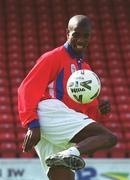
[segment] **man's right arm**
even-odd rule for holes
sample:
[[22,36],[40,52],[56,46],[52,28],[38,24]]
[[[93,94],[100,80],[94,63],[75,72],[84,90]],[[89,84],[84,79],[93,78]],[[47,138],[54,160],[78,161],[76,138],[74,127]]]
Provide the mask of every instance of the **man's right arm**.
[[35,120],[39,121],[38,120],[37,110],[38,104],[45,95],[46,97],[46,91],[48,87],[48,84],[53,81],[57,74],[59,66],[59,63],[54,61],[54,57],[52,56],[46,57],[42,56],[37,63],[32,69],[23,81],[20,86],[18,90],[18,107],[20,119],[22,123],[22,126],[28,128],[28,124],[33,121]]

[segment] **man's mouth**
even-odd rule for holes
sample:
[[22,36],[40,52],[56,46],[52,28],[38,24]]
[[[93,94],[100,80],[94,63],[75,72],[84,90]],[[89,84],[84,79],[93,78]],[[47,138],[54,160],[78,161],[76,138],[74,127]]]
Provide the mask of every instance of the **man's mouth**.
[[81,50],[85,49],[86,46],[84,45],[78,45],[78,44],[75,46],[78,51],[78,49]]
[[83,49],[85,47],[82,45],[77,45],[77,47],[76,45],[77,49]]

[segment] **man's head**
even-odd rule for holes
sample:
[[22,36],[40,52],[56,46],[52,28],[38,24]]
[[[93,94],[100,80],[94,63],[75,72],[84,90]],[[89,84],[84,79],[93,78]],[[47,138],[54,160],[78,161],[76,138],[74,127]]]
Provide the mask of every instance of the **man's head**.
[[87,16],[83,15],[75,15],[77,16],[73,16],[69,21],[67,31],[67,41],[71,46],[75,53],[80,56],[83,52],[84,53],[88,44],[89,39],[91,31],[91,25],[90,21]]

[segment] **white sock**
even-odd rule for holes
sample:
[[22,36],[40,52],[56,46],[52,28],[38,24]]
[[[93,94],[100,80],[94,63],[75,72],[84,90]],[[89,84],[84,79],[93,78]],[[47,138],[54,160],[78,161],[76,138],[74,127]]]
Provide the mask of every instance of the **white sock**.
[[75,147],[70,147],[70,148],[59,153],[62,153],[66,155],[73,155],[80,156],[80,154],[79,150]]

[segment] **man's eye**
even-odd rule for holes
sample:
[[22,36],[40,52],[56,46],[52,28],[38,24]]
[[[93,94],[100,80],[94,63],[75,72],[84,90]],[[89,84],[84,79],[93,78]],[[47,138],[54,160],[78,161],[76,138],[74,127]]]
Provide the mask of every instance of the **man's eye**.
[[84,34],[84,38],[88,38],[89,36],[89,34]]
[[77,33],[73,34],[74,39],[75,38],[78,38],[80,36],[78,35],[80,34]]
[[75,38],[79,38],[80,36],[86,39],[89,37],[89,34],[87,33],[81,36],[79,33],[74,33],[72,36]]

